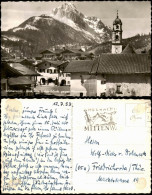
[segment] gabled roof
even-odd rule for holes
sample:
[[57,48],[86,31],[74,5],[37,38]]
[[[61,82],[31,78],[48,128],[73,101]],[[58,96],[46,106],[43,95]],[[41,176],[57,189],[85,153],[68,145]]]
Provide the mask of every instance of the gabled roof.
[[47,59],[44,60],[36,65],[37,66],[38,66],[44,63],[48,62],[52,64],[57,66],[62,64],[63,63],[65,62],[61,61],[54,61]]
[[53,51],[49,49],[42,51],[40,54],[50,53],[55,54],[55,51]]
[[22,74],[22,75],[27,76],[38,76],[41,75],[36,72],[30,69],[19,63],[14,63],[13,62],[12,67]]
[[149,56],[150,55],[144,54],[101,54],[101,56],[92,60],[79,60],[71,61],[65,68],[64,72],[71,73],[81,73],[100,74],[126,74],[145,73],[151,73],[151,62]]
[[78,73],[76,72],[80,73],[78,72],[88,73],[90,72],[94,62],[93,60],[74,60],[76,61],[71,61],[65,68],[64,72],[71,73]]
[[[50,63],[50,67],[51,65],[51,64],[55,66],[56,67],[57,67],[65,63],[65,61],[54,61],[47,59],[45,60],[44,60],[36,65],[36,67],[38,67],[43,64],[47,63],[46,62]],[[48,69],[48,65],[47,67],[43,67],[44,69]]]
[[62,49],[55,49],[55,53],[58,54],[59,54],[64,50]]
[[26,65],[34,67],[33,66],[33,64],[31,60],[25,59],[20,62],[21,64],[26,66]]
[[151,67],[150,69],[151,63],[149,56],[146,54],[101,54],[97,61],[92,68],[91,72],[89,73],[97,74],[95,73],[108,74],[126,74],[143,73],[150,73],[151,71]]
[[131,44],[127,44],[127,45],[122,52],[124,54],[135,54],[136,53],[135,50]]
[[77,49],[66,49],[61,52],[62,53],[70,53],[81,54],[81,51]]
[[62,64],[64,62],[62,61],[54,61],[47,59],[43,61],[48,62],[54,65],[58,65],[57,66]]
[[23,75],[22,73],[10,66],[5,62],[1,62],[1,78],[15,77]]
[[58,68],[63,71],[64,71],[64,70],[69,63],[69,61],[64,61],[62,64],[58,65]]

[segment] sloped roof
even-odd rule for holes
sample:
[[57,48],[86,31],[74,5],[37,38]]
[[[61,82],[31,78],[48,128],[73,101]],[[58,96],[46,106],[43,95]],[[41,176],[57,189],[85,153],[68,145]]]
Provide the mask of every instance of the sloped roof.
[[8,84],[10,85],[14,85],[12,86],[17,85],[29,85],[34,84],[34,81],[32,81],[24,76],[19,76],[21,77],[13,78],[9,78],[8,80]]
[[25,65],[32,66],[33,68],[33,63],[32,62],[34,61],[31,60],[25,59],[20,62],[21,64],[27,66]]
[[36,72],[30,69],[19,63],[14,63],[13,62],[12,67],[22,74],[22,75],[27,76],[38,76],[41,75]]
[[64,72],[71,73],[81,72],[88,73],[90,72],[94,62],[93,60],[73,60],[75,61],[71,61],[65,68]]
[[[61,65],[62,64],[66,62],[60,61],[54,61],[47,59],[45,60],[44,60],[36,65],[36,67],[39,67],[40,65],[45,63],[48,62],[56,66],[56,67]],[[48,68],[47,66],[46,69]],[[50,64],[50,66],[51,66],[51,65]],[[44,66],[44,68],[45,68],[45,67]]]
[[54,61],[47,59],[45,61],[50,63],[54,65],[58,65],[57,66],[62,64],[64,62],[62,61]]
[[64,72],[71,73],[81,73],[102,74],[126,74],[145,73],[150,73],[151,71],[151,62],[149,56],[150,55],[144,54],[101,54],[101,56],[92,60],[79,60],[71,61],[65,68]]
[[136,53],[132,45],[131,44],[127,44],[127,45],[122,52],[124,54],[135,54]]
[[43,51],[39,54],[50,53],[55,54],[55,52],[49,49]]
[[64,70],[69,63],[69,61],[64,61],[62,64],[58,65],[58,68],[63,71],[64,71]]
[[58,54],[59,54],[64,50],[62,49],[55,49],[55,53]]
[[97,61],[92,68],[91,73],[112,74],[125,74],[144,73],[150,73],[151,71],[150,65],[151,67],[151,62],[149,56],[146,54],[101,54]]
[[13,77],[24,75],[22,73],[10,66],[5,62],[1,62],[1,78],[12,77]]
[[26,59],[17,59],[11,58],[13,59],[9,59],[8,61],[14,63],[19,63],[23,61],[24,60]]
[[66,49],[61,52],[62,53],[70,53],[81,54],[82,52],[78,49]]

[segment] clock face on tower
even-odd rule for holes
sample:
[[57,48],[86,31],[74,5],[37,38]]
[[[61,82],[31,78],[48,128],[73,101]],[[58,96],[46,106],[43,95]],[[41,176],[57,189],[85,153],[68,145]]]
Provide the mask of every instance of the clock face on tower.
[[120,54],[122,51],[122,45],[114,45],[113,48],[113,53],[118,54]]

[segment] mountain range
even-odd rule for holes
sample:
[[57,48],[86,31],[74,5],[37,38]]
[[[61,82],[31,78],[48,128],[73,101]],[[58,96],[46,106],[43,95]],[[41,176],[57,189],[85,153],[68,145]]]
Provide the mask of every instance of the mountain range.
[[[144,34],[142,35],[137,34],[139,35],[132,36],[134,37],[127,38],[122,40],[122,49],[123,49],[129,44],[133,47],[135,52],[139,54],[142,53],[147,53],[151,52],[151,37],[150,33],[149,35]],[[96,55],[100,55],[102,53],[111,53],[111,41],[109,41],[99,44],[94,45],[89,48],[89,51],[95,54]]]
[[[91,46],[91,50],[97,54],[101,53],[107,53],[111,52],[111,42],[112,30],[102,22],[100,18],[86,16],[82,13],[78,11],[74,4],[70,2],[64,2],[61,6],[56,8],[51,11],[49,15],[44,14],[39,16],[35,16],[31,17],[18,26],[8,30],[9,31],[1,31],[1,50],[4,53],[13,53],[21,55],[21,54],[26,57],[30,57],[37,54],[46,49],[48,49],[54,46],[61,48],[61,47],[66,46],[72,47],[85,45],[87,46]],[[145,38],[139,36],[137,37],[129,38],[122,41],[126,44],[131,41],[135,45],[136,49],[141,50],[146,47],[150,47],[151,40],[150,36]]]
[[75,5],[69,2],[66,2],[59,7],[52,10],[50,15],[46,15],[36,16],[31,17],[18,26],[7,31],[1,31],[1,42],[2,48],[9,48],[13,50],[20,50],[25,56],[34,54],[38,53],[44,49],[57,45],[63,45],[67,44],[72,45],[76,44],[87,45],[105,42],[111,39],[111,29],[104,24],[99,18],[95,17],[88,17],[79,12],[76,8]]

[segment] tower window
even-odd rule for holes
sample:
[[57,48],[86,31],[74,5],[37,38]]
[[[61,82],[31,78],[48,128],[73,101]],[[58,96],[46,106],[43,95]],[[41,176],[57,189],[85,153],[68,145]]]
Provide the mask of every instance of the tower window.
[[115,37],[117,41],[119,38],[119,36],[117,35]]
[[116,29],[119,29],[119,25],[116,25]]

